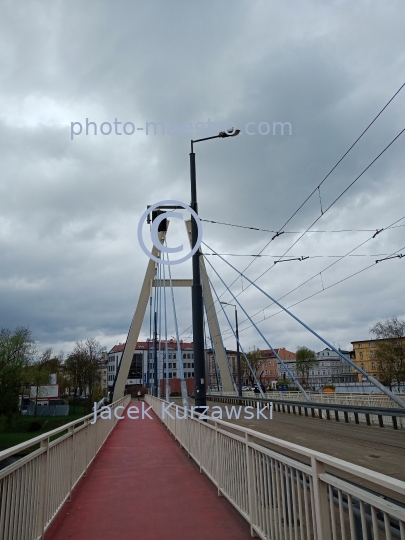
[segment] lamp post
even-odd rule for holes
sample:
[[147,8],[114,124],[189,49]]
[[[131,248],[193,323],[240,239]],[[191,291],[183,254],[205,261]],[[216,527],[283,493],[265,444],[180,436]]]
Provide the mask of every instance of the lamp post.
[[[204,345],[203,310],[202,290],[199,259],[201,250],[197,250],[192,259],[193,284],[192,287],[192,316],[193,336],[194,358],[195,398],[195,404],[198,413],[198,407],[206,407],[206,401],[205,370]],[[191,198],[190,207],[198,214],[197,194],[196,185],[196,176],[195,155],[193,147],[194,143],[212,139],[236,136],[240,133],[240,130],[221,132],[218,135],[191,141],[190,166]],[[195,246],[198,236],[197,224],[193,216],[191,217],[192,249]]]
[[238,383],[238,396],[242,398],[242,376],[240,352],[239,339],[238,325],[237,306],[233,304],[226,303],[221,301],[220,303],[224,305],[234,306],[235,310],[235,330],[237,346],[237,363]]

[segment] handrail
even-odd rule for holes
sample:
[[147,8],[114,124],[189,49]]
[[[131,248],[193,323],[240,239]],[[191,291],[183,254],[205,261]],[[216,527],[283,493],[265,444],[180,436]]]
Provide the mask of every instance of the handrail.
[[[72,491],[81,478],[86,475],[88,468],[119,420],[113,413],[117,407],[126,407],[132,398],[128,395],[108,406],[111,410],[110,418],[92,423],[94,412],[88,415],[0,452],[1,461],[39,444],[39,448],[34,450],[22,458],[0,470],[0,539],[5,540],[23,539],[28,540],[37,540],[42,539],[48,527],[66,501],[71,499]],[[96,413],[96,417],[100,418],[101,408]],[[57,434],[61,435],[55,439],[51,440]]]
[[[145,399],[168,429],[216,486],[219,494],[224,495],[250,523],[252,536],[258,536],[264,540],[272,538],[294,538],[324,540],[336,540],[340,538],[359,538],[359,530],[364,538],[398,538],[405,540],[405,505],[397,500],[398,496],[405,501],[405,482],[345,461],[251,429],[218,419],[200,420],[178,405],[180,415],[174,414],[171,408],[173,418],[163,413],[164,401],[148,395]],[[286,455],[286,450],[295,456]]]
[[360,424],[359,415],[364,415],[364,421],[367,425],[371,425],[375,424],[384,428],[384,419],[392,424],[393,428],[405,427],[405,410],[398,407],[384,407],[361,405],[351,405],[320,402],[308,402],[288,400],[277,400],[265,399],[258,397],[244,397],[224,395],[211,395],[206,398],[214,402],[233,403],[273,403],[274,410],[277,412],[291,412],[291,408],[294,415],[296,408],[300,416],[303,409],[306,415],[308,410],[312,410],[312,416],[316,418],[316,410],[319,418],[324,418],[322,411],[326,411],[326,419],[331,420],[330,410],[335,413],[335,420],[340,421],[340,417],[339,412],[343,413],[343,420],[347,423],[353,421],[358,424]]

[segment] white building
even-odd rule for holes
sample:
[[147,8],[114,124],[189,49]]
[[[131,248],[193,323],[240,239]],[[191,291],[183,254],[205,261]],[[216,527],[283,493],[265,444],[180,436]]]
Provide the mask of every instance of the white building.
[[[154,360],[155,354],[153,341],[137,342],[126,383],[127,387],[138,385],[146,386],[154,384]],[[175,380],[180,380],[180,367],[179,363],[177,341],[171,340],[167,342],[168,354],[168,378],[173,380],[172,388],[176,387]],[[108,385],[110,391],[113,388],[114,382],[123,354],[125,344],[120,344],[113,347],[108,354]],[[193,344],[180,342],[180,346],[183,363],[185,379],[194,379],[194,361]],[[161,349],[157,351],[158,355],[158,361],[159,379],[166,379],[166,347],[165,342],[161,342]]]
[[[356,377],[349,363],[345,362],[338,354],[329,348],[323,350],[315,354],[319,364],[310,369],[308,382],[310,386],[317,387],[329,384],[355,382]],[[301,377],[297,372],[296,365],[296,360],[283,361],[296,378],[300,381]],[[289,379],[289,375],[282,365],[278,365],[278,375],[280,379],[284,378]],[[345,356],[350,358],[353,352],[338,350]]]

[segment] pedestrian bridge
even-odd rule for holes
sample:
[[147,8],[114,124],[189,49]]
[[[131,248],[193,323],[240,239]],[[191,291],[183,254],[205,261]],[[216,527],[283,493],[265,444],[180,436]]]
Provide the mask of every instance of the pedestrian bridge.
[[145,403],[130,402],[130,397],[126,396],[105,409],[0,453],[0,461],[30,449],[34,451],[0,471],[0,538],[7,540],[64,540],[69,538],[92,540],[139,538],[148,539],[159,538],[205,540],[247,539],[252,536],[273,540],[356,540],[405,539],[405,483],[385,475],[259,432],[218,419],[200,420],[195,412],[179,407],[176,415],[163,400],[145,395]]

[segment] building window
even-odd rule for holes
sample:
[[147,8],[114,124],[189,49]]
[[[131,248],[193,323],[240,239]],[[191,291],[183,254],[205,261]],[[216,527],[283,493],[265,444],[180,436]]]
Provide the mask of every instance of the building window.
[[373,371],[374,369],[375,371],[375,364],[373,361],[371,365]]
[[361,351],[359,355],[361,359],[362,357],[363,359],[363,354]]
[[357,346],[360,348],[362,348],[362,344],[361,343]]

